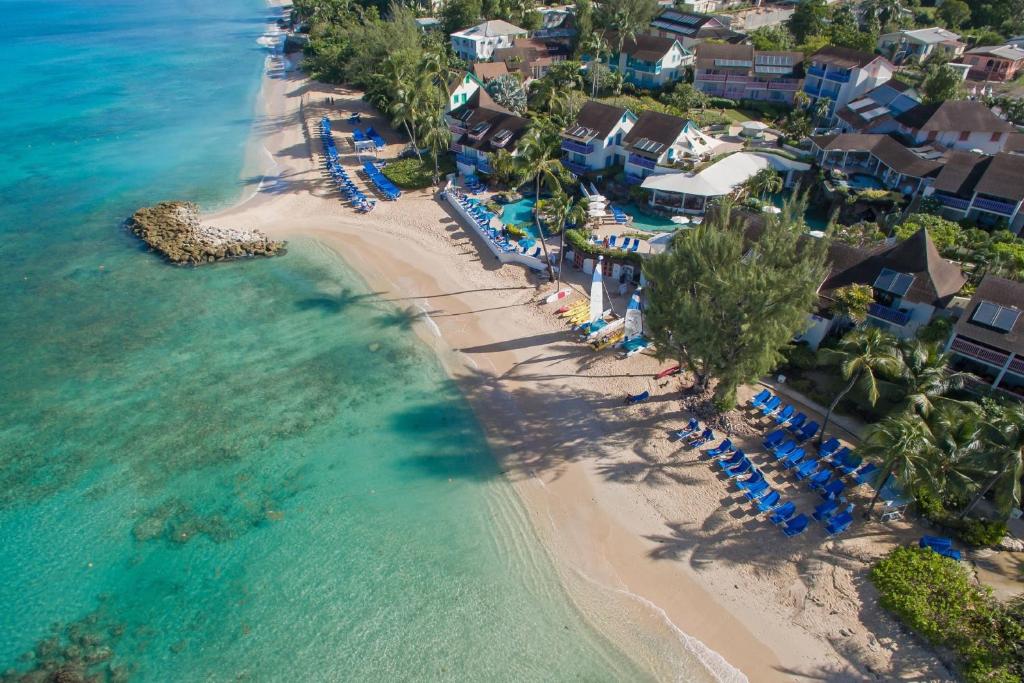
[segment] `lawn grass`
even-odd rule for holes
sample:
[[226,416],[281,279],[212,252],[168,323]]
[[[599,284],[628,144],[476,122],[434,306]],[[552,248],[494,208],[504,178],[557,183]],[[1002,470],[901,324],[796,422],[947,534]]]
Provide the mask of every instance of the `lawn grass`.
[[[420,189],[432,186],[434,169],[433,161],[425,154],[422,160],[415,158],[389,161],[383,170],[383,174],[401,189]],[[439,166],[441,178],[455,170],[455,163],[448,154],[439,158]]]

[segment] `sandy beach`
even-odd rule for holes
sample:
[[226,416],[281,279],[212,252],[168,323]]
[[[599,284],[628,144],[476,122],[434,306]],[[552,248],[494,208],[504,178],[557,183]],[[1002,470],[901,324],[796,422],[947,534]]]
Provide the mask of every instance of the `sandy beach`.
[[[687,421],[678,399],[687,379],[653,380],[663,365],[645,354],[619,361],[610,350],[597,354],[575,341],[552,307],[539,304],[552,289],[545,278],[511,265],[502,267],[430,191],[406,192],[398,202],[381,201],[370,215],[361,215],[343,204],[321,171],[311,124],[325,114],[331,117],[340,149],[347,147],[347,113],[357,111],[393,144],[400,140],[356,93],[307,81],[294,65],[275,57],[263,86],[260,115],[249,156],[247,200],[208,219],[220,227],[263,230],[275,239],[311,240],[335,252],[364,278],[372,293],[405,311],[412,329],[431,345],[471,402],[507,478],[517,490],[572,599],[595,628],[663,680],[947,680],[953,677],[932,652],[910,638],[880,608],[866,574],[870,563],[893,546],[916,538],[910,525],[859,521],[839,540],[829,540],[816,522],[803,536],[789,540],[750,509],[712,464],[667,439],[667,432]],[[775,485],[809,512],[815,500],[786,473],[767,464],[755,438],[741,438]],[[622,406],[624,394],[649,389],[654,399],[638,406]],[[570,272],[567,277],[582,292],[584,275]],[[620,313],[626,302],[613,301]]]

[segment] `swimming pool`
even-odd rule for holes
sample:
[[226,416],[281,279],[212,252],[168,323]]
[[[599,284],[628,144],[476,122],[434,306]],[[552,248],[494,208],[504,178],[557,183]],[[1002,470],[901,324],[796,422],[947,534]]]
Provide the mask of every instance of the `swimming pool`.
[[882,183],[872,175],[860,173],[855,173],[850,175],[847,182],[852,187],[856,189],[883,189]]
[[524,224],[528,224],[527,231],[532,233],[533,215],[533,209],[535,205],[535,200],[531,198],[523,198],[514,202],[507,204],[502,207],[501,218],[501,222],[506,225],[515,225],[526,227]]
[[670,232],[676,230],[679,226],[667,218],[649,213],[632,202],[627,204],[614,203],[615,206],[621,209],[627,214],[632,216],[633,220],[630,227],[647,232]]

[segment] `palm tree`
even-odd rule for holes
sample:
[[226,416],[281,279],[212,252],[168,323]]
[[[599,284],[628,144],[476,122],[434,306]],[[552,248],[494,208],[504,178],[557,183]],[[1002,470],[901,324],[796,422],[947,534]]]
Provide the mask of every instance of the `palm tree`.
[[1024,475],[1024,405],[1015,405],[998,405],[989,407],[990,417],[985,421],[984,428],[985,441],[984,456],[992,470],[990,476],[974,497],[961,513],[961,517],[966,516],[989,491],[995,489],[996,508],[1001,515],[1008,515],[1011,509],[1021,505],[1021,480]]
[[865,391],[866,397],[872,406],[876,403],[879,395],[877,374],[882,373],[895,375],[901,370],[901,362],[895,338],[875,326],[857,329],[845,336],[835,349],[828,349],[823,351],[824,358],[838,365],[843,378],[848,380],[847,384],[836,396],[826,413],[818,439],[819,447],[836,405],[859,383]]
[[928,429],[926,447],[931,451],[932,471],[932,489],[946,499],[963,499],[979,488],[978,482],[992,475],[982,455],[982,424],[973,413],[962,408],[949,405],[938,408],[924,421]]
[[440,156],[446,152],[450,144],[452,136],[450,130],[440,114],[427,118],[421,126],[422,140],[429,150],[434,165],[433,182],[434,187],[438,184],[440,175],[439,162]]
[[[544,120],[537,120],[517,146],[518,155],[514,156],[524,178],[533,180],[535,187],[535,199],[539,201],[542,184],[554,195],[562,190],[563,183],[567,181],[567,173],[559,158],[560,138],[557,130]],[[554,271],[548,255],[547,246],[538,212],[534,212],[535,225],[541,244],[548,269],[550,281],[555,281]]]
[[894,476],[906,491],[912,490],[923,484],[930,489],[934,489],[932,473],[933,468],[932,451],[925,447],[930,432],[923,420],[913,414],[899,414],[887,418],[876,424],[862,442],[858,449],[864,456],[877,458],[881,463],[877,479],[876,491],[867,510],[864,515],[865,519],[869,518],[884,488]]
[[751,193],[755,193],[763,200],[766,194],[775,194],[782,191],[784,183],[781,176],[771,168],[765,168],[760,170],[746,182],[748,189]]
[[828,117],[832,102],[830,98],[826,97],[821,97],[815,101],[812,109],[812,113],[814,120],[815,128],[821,119]]
[[430,83],[422,72],[415,78],[402,66],[402,62],[395,60],[389,60],[386,64],[385,68],[388,80],[393,88],[390,99],[388,110],[392,117],[394,124],[404,126],[418,158],[422,160],[416,138],[415,127],[423,117],[425,103],[425,96],[428,92],[427,87]]
[[916,412],[926,419],[939,402],[962,405],[959,401],[945,397],[949,392],[962,387],[969,374],[951,370],[949,366],[950,355],[941,352],[938,345],[915,339],[901,344],[901,353],[903,360],[901,379],[901,388],[905,394],[904,398],[906,410]]
[[601,56],[606,53],[607,47],[603,34],[595,32],[588,36],[582,43],[580,47],[583,53],[591,56],[591,79],[592,83],[591,94],[592,98],[596,97],[600,72]]
[[559,226],[559,261],[556,279],[556,291],[560,286],[562,269],[564,261],[565,247],[565,234],[568,224],[579,225],[587,220],[588,216],[587,199],[575,199],[563,191],[560,191],[544,204],[546,204],[547,212],[555,226]]

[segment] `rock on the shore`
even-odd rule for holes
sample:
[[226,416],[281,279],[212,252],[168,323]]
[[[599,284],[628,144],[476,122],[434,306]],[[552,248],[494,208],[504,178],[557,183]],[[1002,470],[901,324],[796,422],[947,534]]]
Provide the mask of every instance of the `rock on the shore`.
[[162,202],[153,206],[139,209],[126,222],[126,227],[145,242],[150,248],[158,252],[175,264],[197,265],[229,259],[263,256],[273,256],[284,252],[285,243],[271,240],[261,231],[220,228],[199,223],[199,208],[192,202]]

